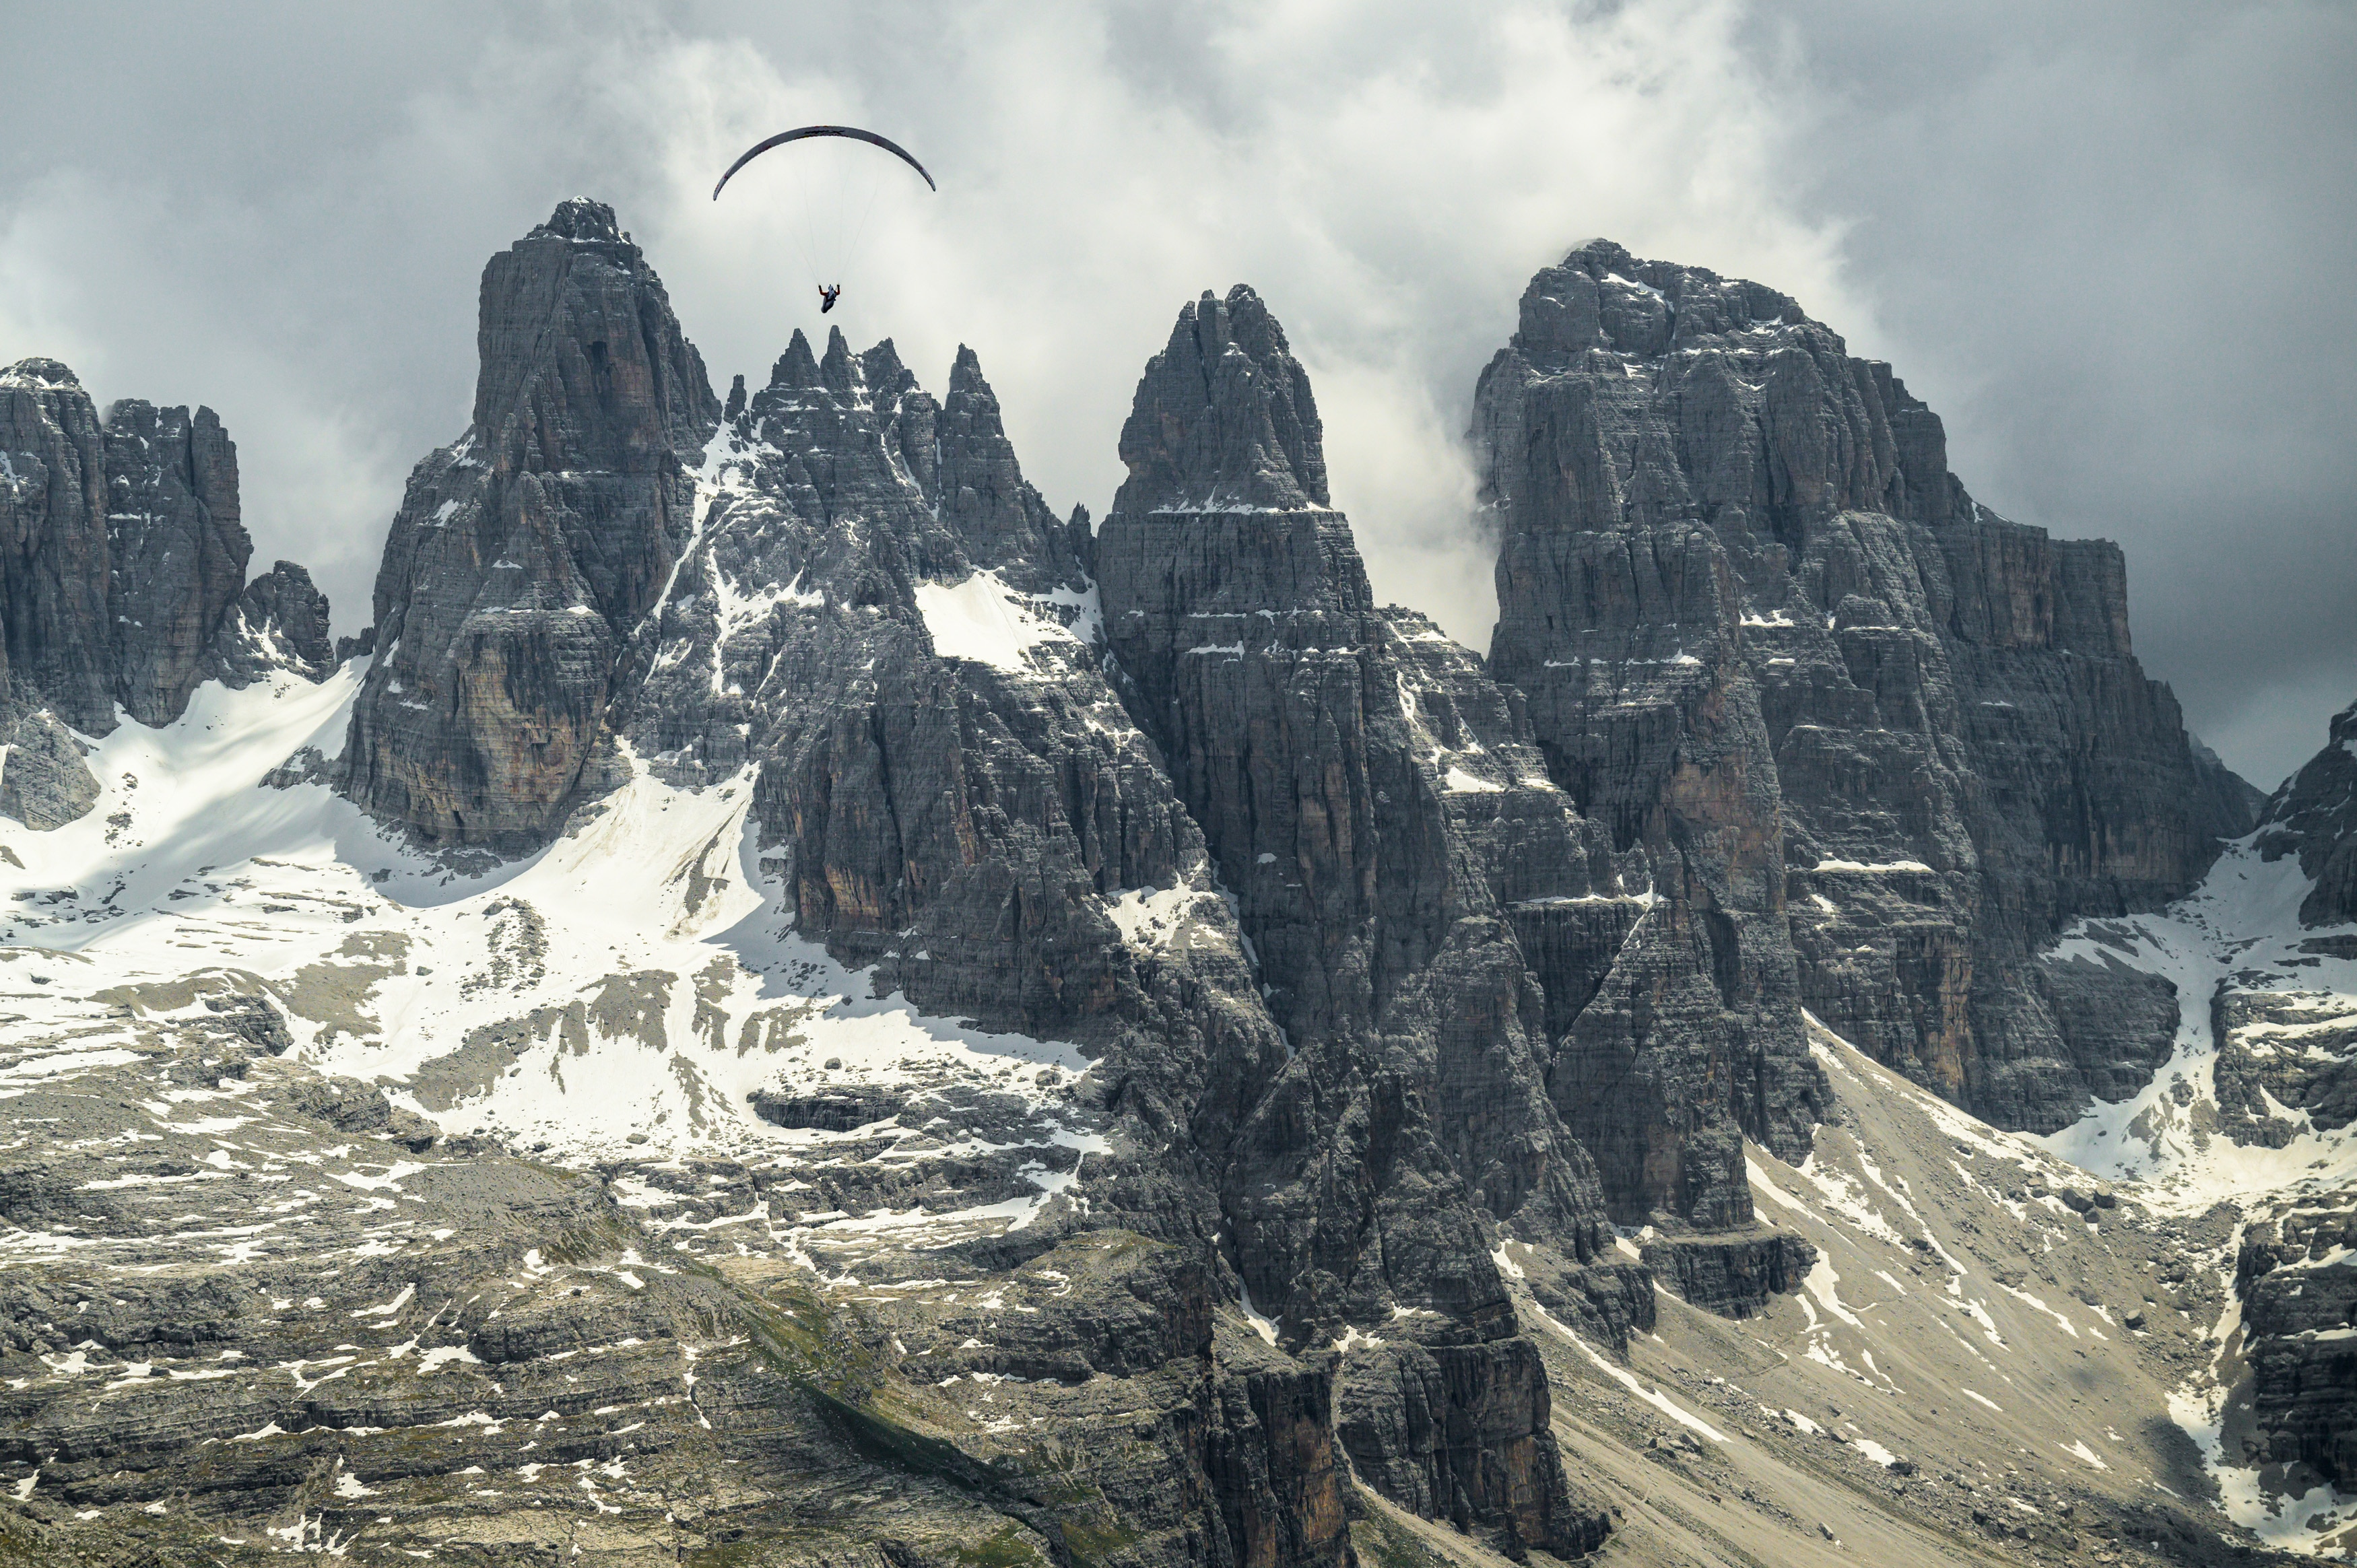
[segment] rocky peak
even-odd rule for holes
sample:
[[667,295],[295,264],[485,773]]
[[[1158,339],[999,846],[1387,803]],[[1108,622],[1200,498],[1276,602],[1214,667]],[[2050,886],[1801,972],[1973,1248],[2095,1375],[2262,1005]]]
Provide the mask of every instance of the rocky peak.
[[1614,242],[1598,239],[1574,250],[1559,264],[1536,274],[1523,296],[1515,348],[1534,357],[1575,355],[1595,347],[1649,360],[1701,339],[1734,333],[1767,334],[1777,328],[1811,325],[1796,302],[1778,292],[1747,281],[1725,279],[1706,269],[1639,260]]
[[1297,509],[1329,504],[1321,428],[1307,374],[1291,354],[1281,327],[1251,287],[1238,284],[1223,301],[1210,292],[1181,311],[1167,347],[1150,360],[1120,438],[1120,454],[1130,473],[1115,499],[1114,510],[1134,515],[1156,510]]
[[683,337],[660,279],[602,204],[576,199],[485,265],[478,337],[482,360],[469,434],[417,466],[390,533],[374,595],[379,653],[355,706],[344,787],[365,806],[434,838],[469,843],[535,843],[558,822],[607,750],[606,712],[622,649],[659,596],[693,528],[694,471],[721,413],[700,357]]
[[[1353,1368],[1337,1400],[1342,1440],[1361,1477],[1402,1506],[1428,1514],[1453,1491],[1472,1519],[1561,1552],[1587,1528],[1561,1487],[1544,1405],[1524,1371],[1501,1277],[1477,1238],[1492,1223],[1541,1246],[1589,1305],[1616,1296],[1596,1167],[1548,1100],[1549,1011],[1578,1012],[1643,892],[1544,774],[1512,704],[1469,657],[1416,616],[1374,608],[1347,520],[1329,508],[1310,386],[1258,296],[1242,287],[1182,309],[1169,346],[1146,367],[1121,446],[1132,472],[1097,538],[1096,568],[1111,647],[1232,896],[1295,1058],[1233,1144],[1231,1213],[1248,1288],[1294,1343],[1426,1312],[1430,1321]],[[1406,1433],[1425,1425],[1481,1428],[1484,1443],[1537,1482],[1519,1501],[1453,1458],[1426,1468],[1408,1460]],[[1360,1126],[1388,1155],[1348,1174],[1323,1128]],[[1597,917],[1584,934],[1549,923],[1548,910]],[[1458,1391],[1478,1385],[1495,1391],[1477,1412]]]
[[1024,478],[1005,428],[999,403],[972,349],[960,345],[936,423],[938,466],[926,486],[944,523],[958,536],[962,547],[975,564],[987,567],[1023,562],[1065,564],[1061,526],[1037,491]]
[[816,359],[802,330],[797,328],[793,332],[788,347],[773,365],[769,386],[773,389],[818,389],[823,387]]
[[2279,787],[2260,815],[2255,843],[2265,860],[2273,861],[2296,853],[2303,873],[2315,882],[2298,910],[2301,923],[2311,928],[2357,920],[2357,703],[2331,718],[2327,746]]
[[[1776,291],[1594,243],[1532,280],[1516,337],[1482,374],[1473,427],[1501,539],[1493,671],[1523,690],[1556,777],[1623,841],[1652,844],[1701,972],[1710,974],[1746,1040],[1791,1059],[1801,1041],[1794,1001],[1882,1059],[1993,1121],[2047,1132],[2077,1117],[2092,1092],[2137,1081],[2169,1050],[2174,1010],[2092,994],[2101,974],[2038,971],[2029,955],[2073,916],[2152,908],[2190,887],[2243,815],[2191,748],[2171,695],[2136,667],[2127,633],[2125,563],[2114,544],[2055,540],[1979,508],[1950,474],[1941,423],[1884,364],[1850,358],[1840,338]],[[1867,811],[1847,779],[1881,780]],[[2168,1015],[2165,1030],[2118,1025]]]
[[821,383],[836,396],[846,399],[864,398],[866,389],[861,367],[839,327],[830,328],[826,352],[818,366]]
[[530,231],[526,238],[554,237],[576,242],[627,243],[628,237],[620,229],[614,210],[606,204],[587,197],[575,197],[558,204],[549,220]]
[[924,391],[914,373],[899,360],[894,341],[887,337],[859,354],[861,377],[880,415],[905,398],[920,398],[931,403],[931,394]]
[[[924,576],[959,568],[957,547],[931,511],[925,488],[935,458],[934,404],[886,342],[855,354],[838,329],[831,330],[823,357],[814,355],[808,338],[797,328],[765,387],[748,398],[743,414],[731,426],[728,464],[743,482],[770,495],[789,498],[791,508],[808,522],[856,519],[872,532],[856,553],[871,572]],[[867,546],[889,542],[880,555]]]
[[485,460],[510,471],[660,473],[670,464],[694,464],[719,411],[700,357],[679,328],[660,279],[604,205],[576,199],[487,264],[481,282],[479,338],[481,360],[472,425]]
[[[1696,268],[1633,259],[1620,246],[1598,240],[1535,275],[1522,298],[1518,332],[1484,373],[1476,393],[1476,424],[1509,445],[1550,439],[1560,450],[1548,460],[1491,466],[1483,495],[1502,511],[1525,503],[1599,530],[1632,516],[1652,524],[1690,518],[1735,520],[1772,543],[1793,544],[1844,509],[1868,510],[1939,527],[1955,506],[1942,422],[1878,362],[1851,360],[1841,338],[1775,290]],[[1650,401],[1676,408],[1676,429],[1711,432],[1709,463],[1681,462],[1647,424],[1621,412]],[[1510,430],[1523,386],[1544,378],[1559,403],[1530,431]],[[1749,579],[1753,558],[1738,550],[1730,563]]]
[[[210,408],[161,407],[133,398],[113,403],[102,421],[71,370],[54,360],[28,359],[0,372],[0,745],[13,747],[9,781],[0,785],[0,812],[38,828],[54,827],[83,812],[97,794],[69,729],[104,736],[122,714],[149,726],[178,719],[199,682],[223,668],[215,652],[234,617],[253,546],[242,522],[236,448]],[[315,640],[325,643],[326,607],[319,601]]]
[[1145,367],[1119,447],[1129,470],[1099,541],[1107,575],[1119,577],[1125,614],[1175,627],[1189,617],[1331,611],[1357,617],[1374,609],[1373,595],[1347,521],[1329,507],[1319,424],[1308,376],[1290,354],[1281,326],[1253,290],[1240,284],[1223,302],[1210,293],[1181,309],[1168,344]]
[[32,357],[18,361],[0,371],[0,390],[11,389],[34,390],[48,388],[79,387],[80,383],[73,371],[62,362],[42,357]]
[[329,603],[300,564],[282,560],[247,584],[215,631],[210,650],[213,671],[225,684],[239,689],[281,668],[317,684],[332,673],[339,660],[329,631]]

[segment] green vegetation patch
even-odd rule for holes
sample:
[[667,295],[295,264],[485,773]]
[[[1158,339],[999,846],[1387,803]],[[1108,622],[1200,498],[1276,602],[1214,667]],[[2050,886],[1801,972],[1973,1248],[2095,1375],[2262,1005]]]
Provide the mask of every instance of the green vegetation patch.
[[1010,1521],[978,1543],[952,1547],[951,1557],[967,1568],[1051,1568],[1047,1554],[1040,1551],[1031,1531],[1019,1523]]

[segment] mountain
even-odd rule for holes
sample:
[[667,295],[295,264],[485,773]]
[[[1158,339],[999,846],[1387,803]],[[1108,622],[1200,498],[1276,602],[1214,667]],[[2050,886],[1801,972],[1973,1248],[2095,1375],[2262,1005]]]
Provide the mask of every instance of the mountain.
[[478,335],[481,365],[468,432],[417,466],[393,522],[373,596],[372,659],[342,763],[346,790],[382,819],[403,822],[431,842],[531,846],[554,830],[587,769],[610,765],[607,710],[621,647],[658,598],[691,529],[694,464],[719,413],[699,358],[682,335],[659,280],[603,206],[576,199],[485,267]]
[[114,403],[102,419],[70,369],[52,360],[29,359],[0,371],[0,743],[10,761],[0,779],[0,811],[37,830],[57,827],[87,812],[97,792],[76,735],[105,736],[124,717],[156,727],[179,719],[199,682],[212,675],[240,684],[283,666],[317,681],[327,674],[326,605],[301,567],[283,561],[265,578],[245,581],[253,545],[242,524],[235,450],[212,409],[159,408],[137,399]]
[[[1136,385],[1109,512],[1057,514],[1025,478],[980,361],[961,349],[937,398],[885,343],[792,338],[762,383],[716,396],[652,266],[604,205],[576,198],[485,267],[476,402],[466,433],[417,465],[390,532],[368,632],[331,647],[325,603],[289,564],[251,583],[217,421],[119,408],[102,428],[58,366],[9,372],[11,749],[0,757],[0,1562],[256,1562],[285,1552],[524,1561],[1451,1566],[1535,1559],[1744,1563],[2248,1561],[2258,1540],[2319,1541],[2346,1421],[2311,1298],[2265,1282],[2334,1266],[2332,1081],[2198,1005],[2225,877],[2336,888],[2333,773],[2252,808],[2129,652],[2120,556],[1994,519],[1947,478],[1936,418],[1780,295],[1590,244],[1539,275],[1476,403],[1500,544],[1501,627],[1486,660],[1373,593],[1327,477],[1316,395],[1275,314],[1245,286],[1188,303]],[[120,471],[137,530],[93,500]]]
[[[2031,961],[2070,919],[2151,908],[2189,891],[2250,817],[2224,770],[2186,735],[2175,700],[2132,657],[2122,553],[2107,542],[2061,542],[1989,513],[1949,473],[1942,424],[1883,364],[1859,360],[1786,295],[1693,268],[1641,261],[1599,241],[1536,276],[1522,299],[1520,330],[1481,376],[1473,432],[1501,546],[1492,671],[1527,693],[1539,742],[1584,808],[1679,875],[1670,883],[1703,939],[1678,961],[1715,976],[1748,1050],[1789,1058],[1803,1006],[1884,1062],[1999,1125],[2050,1133],[2139,1083],[2166,1054],[2175,1020],[2152,998],[2090,994],[2087,978]],[[2117,1027],[2122,1010],[2153,1015],[2150,1027]],[[1618,1047],[1648,1061],[1641,1037]]]

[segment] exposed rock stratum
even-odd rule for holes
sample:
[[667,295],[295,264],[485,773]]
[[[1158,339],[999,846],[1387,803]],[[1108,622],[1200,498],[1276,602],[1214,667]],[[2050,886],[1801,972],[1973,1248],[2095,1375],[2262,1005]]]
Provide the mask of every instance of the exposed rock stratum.
[[2265,1539],[2333,1541],[2357,1388],[2340,1365],[2342,1231],[2349,893],[2346,756],[2332,749],[2264,807],[2197,744],[2131,652],[2121,554],[1998,520],[1950,477],[1937,417],[1781,294],[1591,243],[1539,274],[1474,401],[1501,610],[1487,659],[1375,594],[1327,471],[1316,393],[1271,307],[1246,286],[1189,303],[1136,384],[1108,513],[1055,512],[1025,477],[979,358],[961,349],[937,397],[887,342],[793,337],[769,372],[717,398],[651,264],[604,205],[575,199],[484,269],[477,398],[464,435],[417,465],[392,526],[368,631],[338,640],[301,566],[248,578],[232,450],[210,412],[94,406],[62,365],[27,360],[2,376],[0,889],[0,1563],[243,1563],[308,1552],[395,1562],[1277,1568],[1576,1560],[1742,1563],[2243,1561]]

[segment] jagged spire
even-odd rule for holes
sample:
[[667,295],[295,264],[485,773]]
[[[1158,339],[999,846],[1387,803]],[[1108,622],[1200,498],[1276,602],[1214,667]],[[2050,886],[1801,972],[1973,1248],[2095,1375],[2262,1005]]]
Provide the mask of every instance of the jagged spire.
[[817,388],[823,385],[817,362],[807,338],[802,329],[797,327],[787,348],[773,366],[770,383],[772,387]]
[[1290,353],[1282,328],[1251,287],[1238,284],[1223,301],[1209,292],[1180,312],[1168,346],[1147,364],[1121,437],[1120,453],[1130,472],[1114,502],[1114,510],[1325,508],[1329,503],[1320,424],[1307,373]]
[[826,352],[818,368],[821,379],[825,387],[838,395],[847,396],[865,386],[858,363],[839,327],[830,327]]
[[942,520],[957,532],[963,545],[978,564],[994,564],[1021,557],[1042,566],[1063,556],[1058,521],[1033,487],[1024,479],[1012,444],[1006,434],[1000,406],[972,348],[960,344],[939,418],[939,489]]

